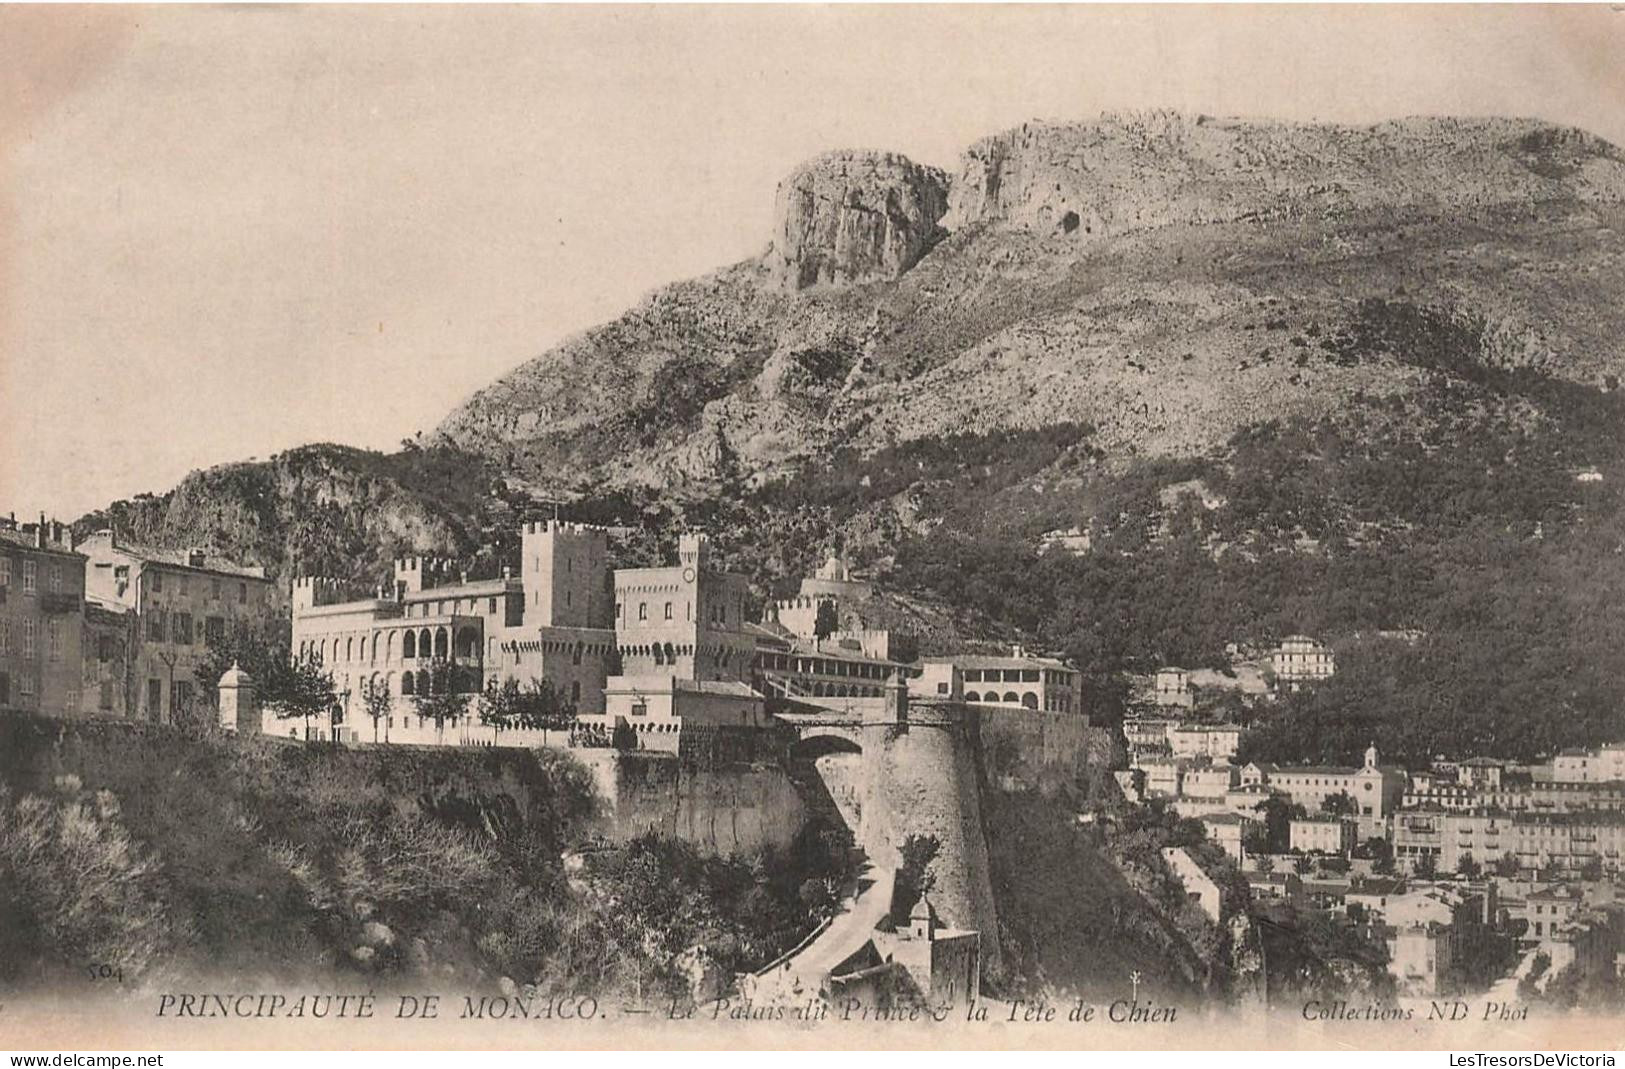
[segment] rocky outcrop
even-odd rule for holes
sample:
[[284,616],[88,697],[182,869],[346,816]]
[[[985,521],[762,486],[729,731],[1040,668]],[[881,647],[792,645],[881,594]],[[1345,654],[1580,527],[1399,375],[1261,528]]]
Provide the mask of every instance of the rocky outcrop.
[[980,140],[967,149],[952,188],[947,226],[954,229],[981,222],[1000,222],[1087,240],[1163,225],[1287,221],[1344,217],[1377,208],[1456,212],[1502,204],[1570,200],[1616,203],[1625,198],[1625,163],[1615,146],[1583,132],[1519,119],[1413,118],[1366,127],[1225,119],[1166,112],[1111,114],[1095,121],[1063,124],[1029,123]]
[[818,285],[837,285],[895,279],[915,264],[942,234],[938,225],[947,208],[947,180],[942,171],[918,165],[900,155],[869,152],[839,152],[822,155],[800,166],[777,187],[774,241],[767,263],[774,278],[788,289],[799,290]]

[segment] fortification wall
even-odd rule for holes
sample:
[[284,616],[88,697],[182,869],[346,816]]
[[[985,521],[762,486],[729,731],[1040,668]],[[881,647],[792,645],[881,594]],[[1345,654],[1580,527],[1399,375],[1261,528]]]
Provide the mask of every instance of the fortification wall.
[[1114,755],[1113,731],[1089,726],[1086,718],[1076,714],[979,706],[973,708],[983,765],[989,784],[1004,791],[1035,790],[1049,795],[1074,785],[1088,766],[1109,767]]
[[980,930],[984,969],[996,969],[1000,962],[997,916],[992,890],[988,853],[981,815],[979,782],[968,721],[944,718],[941,722],[911,723],[905,728],[879,727],[865,731],[866,757],[870,750],[871,802],[865,809],[864,845],[871,855],[894,867],[899,862],[897,847],[911,834],[935,836],[941,846],[932,867],[936,883],[929,896],[940,917],[953,926]]
[[700,849],[721,856],[752,853],[768,845],[780,850],[789,845],[808,819],[808,811],[791,780],[777,763],[728,764],[705,768],[671,754],[623,753],[611,750],[586,750],[574,752],[591,773],[601,802],[594,826],[595,832],[620,843],[650,830],[689,842]]

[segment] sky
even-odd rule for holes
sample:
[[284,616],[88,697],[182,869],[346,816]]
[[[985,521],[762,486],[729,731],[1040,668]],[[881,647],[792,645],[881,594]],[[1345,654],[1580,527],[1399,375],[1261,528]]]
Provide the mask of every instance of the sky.
[[1110,110],[1170,107],[1197,113],[1360,122],[1417,114],[1515,114],[1581,126],[1625,146],[1625,14],[1620,5],[1581,8],[1207,7],[228,7],[0,7],[0,512],[71,518],[120,497],[167,490],[191,470],[324,440],[384,450],[437,422],[465,396],[570,335],[615,316],[652,288],[760,253],[768,243],[775,183],[804,158],[835,148],[883,148],[950,169],[970,141],[1027,120],[1085,119]]

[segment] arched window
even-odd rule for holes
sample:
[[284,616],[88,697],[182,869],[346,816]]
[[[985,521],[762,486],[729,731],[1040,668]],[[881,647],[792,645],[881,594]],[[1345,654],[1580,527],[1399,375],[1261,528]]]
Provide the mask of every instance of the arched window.
[[673,620],[673,603],[668,601],[664,605],[664,620]]
[[665,661],[662,647],[657,644],[652,649],[654,661],[656,665],[665,665]]
[[416,649],[417,643],[415,632],[409,630],[404,633],[403,646],[403,657],[406,659],[415,659],[417,655]]
[[1019,703],[1020,699],[1018,695],[1014,692],[1006,692],[1003,697],[1002,702],[1014,704]]
[[[403,696],[410,696],[416,694],[416,689],[414,675],[410,670],[402,674],[401,685],[401,692]],[[408,632],[408,639],[412,636]]]
[[353,637],[347,636],[344,643],[344,657],[345,661],[354,661],[354,641]]
[[386,661],[392,661],[395,657],[396,633],[392,631],[387,634],[385,657]]
[[416,691],[420,694],[430,694],[430,673],[426,670],[419,670],[416,674]]
[[981,698],[979,693],[974,691],[967,691],[964,695],[964,700],[967,702],[979,702]]
[[434,646],[434,656],[441,658],[447,658],[449,655],[449,640],[447,632],[444,628],[440,628],[435,631]]
[[671,643],[666,643],[664,647],[665,657],[668,664],[676,664],[676,654]]
[[572,664],[576,665],[580,665],[582,661],[584,649],[584,644],[578,641],[573,648],[572,655]]
[[1029,692],[1023,695],[1021,699],[1021,704],[1028,709],[1038,709],[1038,700],[1036,694]]
[[640,602],[638,610],[638,618],[641,622],[647,620],[647,602]]

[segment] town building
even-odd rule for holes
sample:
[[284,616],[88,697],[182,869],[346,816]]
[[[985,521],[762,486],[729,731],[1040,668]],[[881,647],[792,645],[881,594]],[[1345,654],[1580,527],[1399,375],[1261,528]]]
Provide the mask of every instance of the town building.
[[1225,812],[1204,815],[1199,817],[1205,828],[1208,837],[1239,865],[1243,863],[1247,855],[1243,842],[1246,835],[1252,828],[1259,825],[1259,821],[1243,814],[1232,812]]
[[1159,750],[1172,753],[1168,735],[1180,722],[1176,720],[1156,717],[1129,717],[1124,720],[1122,729],[1129,747],[1136,752]]
[[1188,900],[1194,904],[1216,924],[1221,920],[1222,898],[1220,888],[1182,847],[1166,847],[1160,850],[1165,863],[1182,885]]
[[925,664],[950,662],[960,670],[964,689],[963,700],[970,704],[1002,705],[1057,712],[1082,714],[1083,710],[1081,674],[1059,659],[1032,655],[1017,645],[1008,656],[961,655],[950,658],[928,658]]
[[1255,899],[1288,901],[1295,904],[1304,901],[1305,895],[1302,878],[1295,873],[1289,872],[1275,872],[1265,873],[1251,870],[1246,876],[1250,892]]
[[1354,821],[1337,818],[1292,819],[1289,824],[1289,848],[1294,851],[1340,856],[1346,856],[1354,846],[1356,834]]
[[1550,779],[1559,783],[1608,783],[1625,781],[1625,742],[1616,742],[1591,750],[1567,749],[1554,756],[1550,763]]
[[1451,929],[1431,922],[1406,925],[1386,924],[1378,927],[1388,952],[1388,969],[1400,994],[1412,997],[1434,997],[1451,993],[1453,989],[1452,977],[1455,968],[1454,951],[1455,941]]
[[195,673],[205,659],[209,645],[242,628],[264,633],[280,613],[275,590],[262,567],[242,565],[201,549],[169,550],[128,542],[109,529],[91,534],[76,547],[84,556],[84,593],[105,609],[133,614],[133,649],[126,655],[127,689],[135,704],[129,711],[152,723],[170,723],[190,713],[217,680],[196,678]]
[[1390,817],[1403,799],[1407,777],[1401,768],[1379,765],[1377,749],[1373,746],[1366,751],[1364,764],[1359,768],[1336,766],[1270,766],[1254,764],[1242,768],[1242,783],[1256,782],[1287,795],[1292,802],[1303,806],[1311,814],[1322,812],[1326,798],[1341,794],[1347,795],[1354,803],[1360,840],[1388,836]]
[[848,563],[843,557],[836,555],[829,557],[813,576],[803,578],[800,585],[800,596],[809,599],[830,598],[839,601],[860,601],[869,599],[873,594],[872,584],[854,574]]
[[1271,667],[1278,682],[1294,688],[1303,683],[1320,681],[1331,677],[1335,672],[1335,655],[1329,647],[1308,636],[1301,635],[1289,635],[1270,656]]
[[1239,748],[1241,729],[1235,725],[1215,724],[1181,724],[1168,730],[1166,736],[1171,753],[1177,757],[1194,757],[1198,756],[1227,761],[1233,757]]
[[134,613],[117,604],[108,604],[87,598],[84,607],[82,650],[81,711],[84,715],[117,718],[135,718],[139,711],[135,689],[134,655],[137,648],[137,619]]
[[617,725],[625,724],[635,733],[640,749],[657,752],[684,753],[705,752],[712,756],[729,756],[748,749],[748,744],[732,746],[741,733],[753,733],[769,726],[762,695],[739,681],[693,680],[668,675],[650,676],[611,676],[604,685],[604,712],[577,716],[577,723],[586,729],[599,728],[608,739]]
[[1157,706],[1175,706],[1188,708],[1193,705],[1194,698],[1189,685],[1189,675],[1183,668],[1171,666],[1158,669],[1154,678],[1154,701]]
[[85,557],[67,544],[67,531],[61,524],[47,523],[43,516],[37,524],[17,525],[13,516],[0,520],[0,709],[54,716],[79,716],[82,712]]
[[[751,678],[764,693],[823,704],[825,699],[874,698],[881,697],[888,680],[902,678],[910,680],[911,689],[919,691],[911,682],[915,669],[905,664],[869,655],[862,651],[809,641],[751,624],[756,643],[751,662]],[[953,683],[953,673],[938,670],[935,677],[937,682]],[[952,690],[945,694],[919,693],[919,697],[953,700]]]

